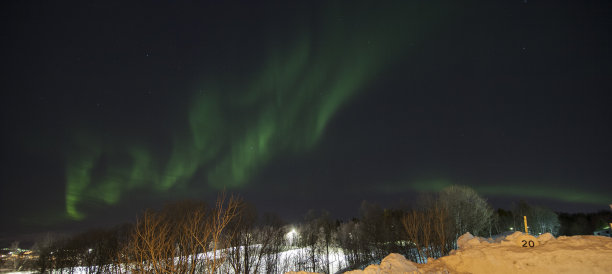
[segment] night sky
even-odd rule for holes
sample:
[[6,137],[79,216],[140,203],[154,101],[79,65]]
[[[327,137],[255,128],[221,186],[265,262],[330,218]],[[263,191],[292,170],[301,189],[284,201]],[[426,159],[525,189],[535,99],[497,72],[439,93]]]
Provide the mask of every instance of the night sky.
[[274,212],[289,220],[299,220],[308,209],[326,209],[339,218],[357,217],[360,201],[367,200],[387,206],[410,205],[420,193],[431,193],[451,184],[471,185],[495,207],[509,208],[521,199],[560,211],[577,212],[605,210],[612,201],[612,1],[539,1],[533,0],[465,1],[419,1],[368,1],[281,1],[277,2],[167,1],[3,1],[1,5],[2,114],[1,205],[2,226],[0,240],[29,233],[113,225],[133,220],[143,209],[182,199],[213,199],[218,191],[225,188],[257,206],[260,212]]

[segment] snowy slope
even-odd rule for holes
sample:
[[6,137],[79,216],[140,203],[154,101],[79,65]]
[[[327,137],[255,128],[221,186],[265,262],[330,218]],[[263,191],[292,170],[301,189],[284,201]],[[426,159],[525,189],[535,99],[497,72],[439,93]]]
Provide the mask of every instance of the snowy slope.
[[399,254],[391,254],[382,261],[380,265],[373,265],[363,270],[352,271],[348,273],[490,273],[612,273],[612,238],[599,236],[577,236],[567,237],[563,236],[556,238],[549,234],[540,235],[534,242],[534,247],[523,247],[528,240],[520,231],[498,240],[475,237],[467,233],[458,240],[459,249],[454,251],[449,255],[436,260],[430,259],[427,264],[416,264],[407,260]]

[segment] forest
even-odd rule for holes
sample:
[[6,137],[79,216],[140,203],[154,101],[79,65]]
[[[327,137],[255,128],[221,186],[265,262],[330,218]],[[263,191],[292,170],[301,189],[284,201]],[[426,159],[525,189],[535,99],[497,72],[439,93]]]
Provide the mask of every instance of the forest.
[[220,193],[215,203],[189,200],[169,203],[159,210],[146,210],[135,222],[105,229],[95,229],[71,236],[54,236],[50,234],[31,247],[33,255],[2,257],[2,269],[34,270],[44,273],[52,270],[69,273],[122,273],[126,272],[141,273],[147,272],[164,273],[282,273],[290,271],[302,271],[332,273],[362,268],[373,263],[378,263],[390,253],[400,253],[413,262],[424,263],[429,258],[440,258],[456,248],[457,238],[467,232],[477,236],[488,237],[507,234],[524,230],[523,217],[527,217],[530,235],[549,233],[556,235],[592,235],[595,230],[605,227],[612,218],[612,211],[583,214],[557,213],[549,209],[522,201],[516,202],[510,210],[494,209],[472,189],[466,186],[450,186],[435,194],[421,197],[416,207],[407,209],[387,209],[365,201],[361,203],[359,216],[348,220],[337,220],[327,211],[308,211],[300,223],[288,224],[275,214],[259,214],[254,206],[237,196]]

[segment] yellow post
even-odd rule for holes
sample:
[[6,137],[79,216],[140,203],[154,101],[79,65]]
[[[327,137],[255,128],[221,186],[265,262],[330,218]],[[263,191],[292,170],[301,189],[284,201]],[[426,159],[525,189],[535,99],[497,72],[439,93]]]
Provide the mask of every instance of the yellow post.
[[524,221],[525,233],[528,234],[528,230],[527,219],[525,215],[524,217]]

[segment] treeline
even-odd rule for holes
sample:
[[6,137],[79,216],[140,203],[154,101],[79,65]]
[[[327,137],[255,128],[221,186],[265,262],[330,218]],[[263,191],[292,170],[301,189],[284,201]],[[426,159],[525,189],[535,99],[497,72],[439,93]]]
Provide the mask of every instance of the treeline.
[[594,231],[601,230],[609,226],[612,221],[612,211],[601,211],[593,213],[572,213],[574,214],[566,213],[559,213],[559,219],[561,226],[559,233],[561,235],[565,235],[569,236],[576,235],[592,235]]
[[214,205],[209,206],[202,202],[186,201],[169,204],[159,211],[147,210],[135,223],[109,230],[94,230],[66,239],[54,241],[41,247],[38,261],[39,271],[43,273],[51,270],[70,273],[77,269],[91,273],[216,273],[224,260],[224,256],[217,254],[219,250],[229,247],[235,232],[229,228],[232,221],[240,219],[241,201],[233,196],[228,198],[222,194]]
[[[288,225],[275,215],[259,215],[253,206],[235,197],[220,195],[215,204],[209,205],[201,202],[187,201],[170,204],[157,211],[147,210],[135,223],[106,230],[94,230],[69,238],[39,243],[38,271],[45,272],[51,270],[70,273],[79,268],[90,273],[149,273],[283,273],[289,271],[305,271],[331,273],[341,270],[357,269],[379,261],[390,253],[399,253],[416,262],[425,262],[427,258],[436,258],[447,255],[456,246],[456,239],[466,232],[485,237],[522,230],[524,216],[528,217],[530,233],[535,235],[548,232],[557,235],[572,227],[562,223],[556,213],[545,208],[520,202],[511,210],[493,210],[490,205],[471,188],[462,186],[451,186],[434,195],[422,198],[418,206],[411,209],[384,209],[377,205],[366,202],[361,204],[359,217],[348,221],[334,220],[328,212],[308,212],[301,223]],[[561,214],[562,221],[570,219]],[[590,223],[599,223],[587,218]],[[602,214],[598,220],[606,219]],[[582,234],[593,234],[590,230]]]

